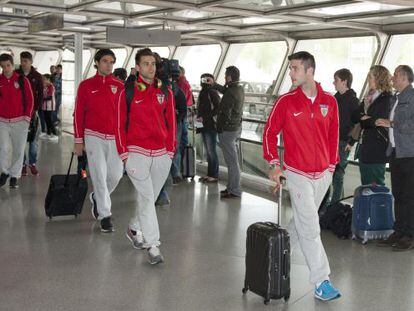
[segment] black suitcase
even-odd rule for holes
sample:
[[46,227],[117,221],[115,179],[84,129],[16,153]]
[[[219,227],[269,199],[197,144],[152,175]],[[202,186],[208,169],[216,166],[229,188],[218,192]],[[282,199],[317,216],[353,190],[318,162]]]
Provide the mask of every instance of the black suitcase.
[[[247,231],[246,248],[246,269],[245,282],[243,290],[244,295],[249,290],[263,297],[265,305],[269,303],[271,299],[279,299],[283,297],[286,302],[290,297],[290,244],[288,232],[277,224],[269,222],[258,222],[249,226]],[[279,198],[279,212],[278,221],[280,222],[282,194],[282,187],[280,187]]]
[[182,173],[182,177],[185,178],[190,178],[193,180],[195,176],[196,172],[195,149],[193,146],[189,145],[190,146],[185,146],[184,148],[181,166]]
[[76,174],[70,175],[70,172],[73,160],[74,154],[72,155],[68,171],[66,175],[53,175],[51,178],[48,191],[45,200],[45,212],[47,217],[51,218],[55,216],[73,215],[76,217],[81,214],[83,205],[88,189],[87,178],[82,178],[81,174]]

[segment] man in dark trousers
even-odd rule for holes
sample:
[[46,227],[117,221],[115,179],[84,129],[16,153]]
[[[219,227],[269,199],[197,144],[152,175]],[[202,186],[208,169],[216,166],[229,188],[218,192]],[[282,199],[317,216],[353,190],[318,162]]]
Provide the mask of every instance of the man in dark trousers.
[[414,90],[412,84],[414,80],[413,70],[408,65],[401,65],[396,68],[392,81],[396,92],[391,104],[391,110],[389,119],[377,119],[375,125],[381,127],[385,127],[389,129],[389,141],[387,151],[387,156],[390,156],[390,164],[392,193],[394,197],[395,218],[394,233],[387,239],[378,243],[379,246],[392,246],[394,251],[406,251],[414,248],[414,158]]
[[333,83],[337,92],[334,96],[338,103],[339,123],[339,129],[340,133],[339,140],[339,154],[340,160],[338,164],[336,165],[332,183],[333,193],[330,202],[336,202],[342,197],[343,191],[343,183],[345,174],[345,170],[347,166],[349,154],[351,147],[348,143],[350,133],[354,125],[351,119],[352,114],[359,109],[359,101],[354,90],[351,88],[353,80],[352,73],[347,69],[340,69],[334,73],[334,81]]
[[32,65],[33,61],[33,57],[31,53],[27,51],[20,52],[20,67],[17,74],[23,75],[27,77],[31,85],[33,93],[34,99],[34,111],[33,116],[31,120],[31,125],[34,129],[35,134],[33,138],[29,143],[28,161],[25,153],[24,160],[22,170],[22,176],[27,176],[27,166],[33,175],[37,175],[39,174],[38,170],[36,166],[37,161],[38,141],[38,137],[37,133],[38,127],[38,118],[37,113],[41,108],[43,101],[43,80],[42,76]]
[[239,82],[240,76],[240,72],[238,68],[234,66],[226,67],[225,76],[226,85],[222,86],[216,83],[211,78],[207,77],[207,83],[212,84],[212,87],[223,94],[219,107],[217,115],[217,129],[219,140],[219,144],[222,150],[228,170],[228,180],[226,189],[220,192],[221,198],[240,198],[242,193],[240,183],[240,170],[238,152],[238,145],[242,130],[242,119],[244,99],[245,96],[243,88]]

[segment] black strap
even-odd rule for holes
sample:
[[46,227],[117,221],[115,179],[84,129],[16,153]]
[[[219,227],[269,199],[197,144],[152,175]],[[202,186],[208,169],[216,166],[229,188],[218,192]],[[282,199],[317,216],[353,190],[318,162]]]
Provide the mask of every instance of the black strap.
[[25,94],[24,79],[25,78],[24,75],[20,74],[18,78],[18,83],[22,93],[22,102],[24,110],[25,113],[26,111],[26,98]]
[[132,101],[134,96],[135,80],[128,82],[125,86],[126,104],[127,105],[126,122],[125,127],[126,131],[128,131],[129,125],[129,118],[131,107]]

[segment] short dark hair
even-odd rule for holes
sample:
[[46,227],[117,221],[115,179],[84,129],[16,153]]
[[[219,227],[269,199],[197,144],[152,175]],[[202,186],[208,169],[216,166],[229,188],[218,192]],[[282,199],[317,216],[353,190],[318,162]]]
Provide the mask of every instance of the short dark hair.
[[349,69],[343,68],[344,69],[337,70],[334,75],[334,77],[338,77],[341,81],[347,81],[347,87],[350,89],[352,85],[353,80],[353,76]]
[[150,48],[144,48],[139,50],[138,50],[135,57],[135,63],[138,64],[140,63],[141,57],[146,56],[151,56],[155,58],[157,62],[157,58]]
[[57,67],[55,68],[59,68],[62,69],[62,65],[60,64],[59,64],[55,66]]
[[12,65],[14,65],[14,61],[12,56],[10,54],[4,53],[0,55],[0,62],[9,61],[10,61]]
[[215,80],[214,75],[213,75],[209,73],[203,73],[200,77],[200,78],[204,78],[208,77],[213,79],[214,80]]
[[234,66],[230,66],[226,68],[225,74],[226,76],[230,76],[233,82],[239,81],[240,77],[240,72],[238,68]]
[[48,80],[51,81],[52,81],[52,77],[51,74],[46,74],[48,73],[44,74],[43,73],[43,77]]
[[[94,61],[97,62],[99,62],[100,61],[102,57],[109,55],[109,56],[113,57],[114,61],[116,61],[116,59],[115,55],[113,51],[109,49],[101,49],[99,50],[98,50],[94,57]],[[58,64],[57,67],[59,66]]]
[[31,61],[33,61],[33,55],[28,51],[22,51],[20,54],[20,58],[23,59],[27,59]]
[[306,72],[309,68],[313,68],[315,74],[315,72],[316,66],[314,56],[308,52],[304,51],[301,51],[294,53],[287,57],[289,61],[294,60],[301,60],[305,70]]
[[399,65],[397,68],[397,70],[399,70],[403,72],[406,76],[409,82],[412,83],[413,83],[414,79],[414,75],[413,71],[411,67],[407,65]]
[[113,71],[113,75],[118,78],[124,81],[127,79],[127,73],[126,69],[122,68],[117,68]]

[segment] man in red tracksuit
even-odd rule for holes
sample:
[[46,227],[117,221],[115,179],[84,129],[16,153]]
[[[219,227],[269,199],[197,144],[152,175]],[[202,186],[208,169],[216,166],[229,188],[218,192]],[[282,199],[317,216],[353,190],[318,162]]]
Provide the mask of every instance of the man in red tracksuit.
[[[23,163],[24,151],[26,143],[29,124],[33,113],[34,103],[34,98],[31,86],[29,81],[26,77],[20,76],[14,71],[14,64],[13,57],[8,54],[0,54],[0,65],[2,69],[2,73],[0,76],[0,174],[0,187],[2,187],[10,175],[10,188],[18,188],[17,181],[20,177]],[[8,164],[10,140],[12,149],[12,157],[11,164]]]
[[[138,51],[135,58],[136,68],[139,73],[138,80],[130,87],[127,83],[126,90],[120,93],[117,105],[117,128],[116,139],[119,154],[126,163],[126,170],[137,191],[137,206],[135,215],[131,220],[127,232],[127,236],[131,241],[134,248],[140,249],[147,248],[150,264],[157,264],[165,261],[159,249],[160,241],[160,235],[155,206],[155,201],[169,173],[176,146],[176,129],[174,97],[171,89],[163,86],[161,81],[155,78],[156,70],[156,58],[152,51],[147,48]],[[125,92],[133,89],[133,97],[128,110]]]
[[[280,178],[285,174],[292,204],[293,218],[290,231],[292,238],[292,244],[298,240],[310,271],[310,280],[315,286],[315,297],[322,300],[330,300],[340,297],[339,290],[333,287],[329,279],[330,269],[328,259],[321,240],[318,212],[318,208],[331,182],[333,173],[339,159],[338,154],[339,127],[337,103],[334,97],[322,89],[320,85],[314,81],[315,63],[314,57],[307,52],[297,52],[288,57],[289,61],[290,75],[294,90],[280,97],[276,102],[264,130],[263,141],[264,158],[270,163],[269,178],[277,183],[277,189],[280,185]],[[284,172],[280,166],[277,145],[279,133],[283,133],[284,159]]]
[[97,72],[95,76],[81,82],[79,86],[76,101],[74,117],[75,146],[74,148],[75,152],[78,156],[82,156],[84,150],[86,150],[89,170],[93,185],[94,191],[90,194],[90,198],[92,205],[92,214],[94,218],[101,220],[101,232],[110,232],[114,231],[111,219],[111,202],[110,195],[116,187],[120,180],[123,174],[123,163],[117,152],[115,140],[115,133],[116,127],[115,112],[116,100],[120,92],[124,89],[124,85],[112,75],[113,66],[116,60],[115,55],[110,49],[101,49],[95,54],[94,59]]

